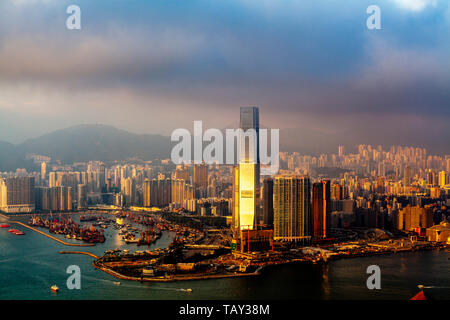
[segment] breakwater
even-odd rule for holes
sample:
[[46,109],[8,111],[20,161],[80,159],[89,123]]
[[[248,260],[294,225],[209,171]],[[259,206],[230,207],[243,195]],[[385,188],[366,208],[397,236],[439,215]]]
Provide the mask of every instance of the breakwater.
[[21,222],[17,221],[9,221],[9,223],[13,223],[18,224],[24,227],[41,234],[47,237],[64,245],[69,246],[73,246],[86,247],[95,246],[95,244],[84,244],[70,243],[66,242],[48,234],[37,229],[29,226]]

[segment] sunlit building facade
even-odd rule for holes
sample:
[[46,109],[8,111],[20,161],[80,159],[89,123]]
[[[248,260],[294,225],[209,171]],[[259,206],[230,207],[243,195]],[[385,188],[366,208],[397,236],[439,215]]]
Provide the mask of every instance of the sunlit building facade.
[[239,138],[239,163],[234,172],[235,176],[234,178],[235,194],[236,199],[234,217],[238,219],[237,226],[240,230],[253,230],[260,221],[259,209],[260,193],[260,172],[259,149],[259,112],[257,107],[242,107],[240,110],[240,129],[242,129]]
[[27,213],[35,211],[35,177],[9,177],[5,179],[0,179],[0,209],[8,213],[17,213],[22,212]]
[[310,242],[312,233],[311,226],[311,183],[309,178],[295,175],[289,175],[287,176],[276,176],[274,179],[273,192],[274,196],[273,200],[274,218],[274,240],[292,242],[297,242],[306,243]]

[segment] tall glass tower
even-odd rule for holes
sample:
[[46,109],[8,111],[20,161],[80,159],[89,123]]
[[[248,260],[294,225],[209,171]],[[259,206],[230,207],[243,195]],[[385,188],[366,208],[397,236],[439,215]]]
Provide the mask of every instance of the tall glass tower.
[[240,163],[244,162],[247,163],[253,163],[260,164],[259,149],[259,109],[256,107],[240,107],[240,129],[242,129],[240,140]]
[[256,224],[260,223],[260,206],[259,202],[260,198],[260,169],[259,146],[259,111],[257,107],[241,107],[240,112],[240,129],[242,129],[239,140],[239,147],[238,184],[238,198],[235,218],[238,218],[239,230],[254,230]]

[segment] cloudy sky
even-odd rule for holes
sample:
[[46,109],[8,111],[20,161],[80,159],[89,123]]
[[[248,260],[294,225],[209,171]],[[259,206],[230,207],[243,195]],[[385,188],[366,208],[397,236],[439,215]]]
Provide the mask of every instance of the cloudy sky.
[[[260,107],[261,123],[274,128],[301,128],[332,135],[347,130],[369,136],[387,128],[409,132],[429,128],[448,145],[450,116],[450,1],[446,0],[186,0],[106,0],[0,0],[0,140],[16,143],[57,129],[84,123],[103,123],[138,133],[155,133],[170,134],[176,127],[192,128],[194,120],[203,120],[207,127],[223,128],[237,122],[240,106],[256,105]],[[81,7],[81,30],[67,30],[66,25],[66,9],[71,3]],[[381,10],[381,30],[367,30],[367,6],[377,4]]]

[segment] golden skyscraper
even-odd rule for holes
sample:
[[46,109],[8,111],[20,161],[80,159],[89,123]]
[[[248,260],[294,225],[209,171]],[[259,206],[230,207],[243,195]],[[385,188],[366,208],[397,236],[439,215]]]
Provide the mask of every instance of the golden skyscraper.
[[[255,226],[259,221],[260,181],[259,140],[259,112],[257,107],[242,107],[240,110],[240,128],[243,131],[239,138],[239,164],[235,174],[235,189],[234,191],[237,202],[235,200],[235,212],[234,216],[238,219],[238,225],[240,230],[254,230]],[[253,129],[254,136],[251,134]]]

